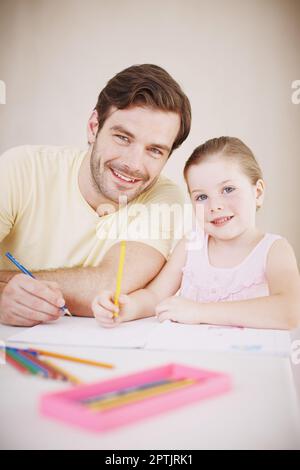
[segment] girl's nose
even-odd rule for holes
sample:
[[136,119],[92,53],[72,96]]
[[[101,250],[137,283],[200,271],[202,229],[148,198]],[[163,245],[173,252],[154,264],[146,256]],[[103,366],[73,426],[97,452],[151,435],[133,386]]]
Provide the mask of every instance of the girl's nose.
[[211,201],[210,207],[210,211],[211,213],[220,211],[224,209],[224,206],[220,200],[214,200],[216,201]]

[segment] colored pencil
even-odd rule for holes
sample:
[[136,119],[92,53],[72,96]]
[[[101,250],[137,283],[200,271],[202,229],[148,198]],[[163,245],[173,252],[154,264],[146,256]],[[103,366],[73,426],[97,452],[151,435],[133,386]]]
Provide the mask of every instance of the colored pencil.
[[99,395],[89,397],[81,400],[82,403],[89,404],[96,403],[94,402],[101,403],[99,402],[108,399],[106,398],[118,397],[122,396],[131,392],[142,390],[149,388],[153,388],[161,385],[174,382],[174,379],[163,379],[165,380],[160,380],[139,385],[135,385],[121,389],[115,390],[109,392],[105,392]]
[[78,378],[61,368],[49,361],[43,361],[46,365],[58,374],[62,380],[65,380],[74,384],[81,384],[82,382]]
[[135,392],[129,393],[121,397],[114,398],[108,399],[104,402],[102,401],[99,403],[94,403],[87,405],[90,410],[97,411],[104,411],[108,410],[135,402],[136,402],[159,395],[192,385],[197,381],[193,379],[183,379],[170,384],[166,384],[159,387],[151,388]]
[[6,348],[7,354],[7,358],[9,358],[10,363],[15,366],[18,370],[36,375],[42,375],[43,377],[55,379],[60,380],[65,380],[77,384],[82,383],[79,379],[73,375],[48,361],[42,360],[44,361],[39,360],[35,354],[30,353],[25,350],[19,350],[11,348]]
[[[116,289],[115,293],[114,302],[115,307],[118,308],[119,306],[119,298],[121,291],[121,287],[123,272],[125,258],[126,248],[126,242],[125,240],[121,240],[120,251],[119,263],[117,275]],[[116,309],[114,312],[114,317],[118,317],[118,312]]]
[[55,358],[64,360],[72,362],[75,362],[84,364],[103,368],[110,368],[110,369],[115,367],[114,365],[93,360],[80,358],[68,355],[58,353],[39,349],[31,349],[33,348],[23,349],[18,348],[10,347],[5,348],[8,350],[17,351],[25,351],[28,353],[39,356],[43,356]]
[[49,377],[49,371],[41,362],[36,356],[29,354],[23,351],[19,353],[22,359],[29,361],[28,362],[31,366],[36,367],[40,374],[47,378]]
[[7,349],[7,354],[30,371],[32,374],[37,375],[45,375],[37,366],[32,364],[30,361],[23,357],[22,356],[20,353],[14,351],[8,350]]
[[8,363],[14,367],[21,372],[27,374],[31,374],[31,373],[27,367],[26,367],[22,364],[16,360],[11,356],[8,354],[6,354],[6,359],[7,363]]
[[[34,275],[16,260],[11,254],[12,253],[7,252],[6,255],[6,256],[20,271],[34,279],[36,279]],[[60,308],[64,313],[65,315],[72,316],[65,304],[62,308],[61,306]]]
[[38,357],[25,351],[22,351],[21,355],[25,357],[29,360],[38,367],[39,367],[45,372],[45,376],[46,378],[57,379],[62,379],[62,377],[53,367],[49,367],[46,363],[45,361],[41,361]]
[[37,355],[42,356],[46,356],[50,357],[64,360],[72,362],[75,362],[88,365],[105,368],[114,368],[114,365],[93,360],[80,358],[63,354],[48,351],[37,349],[29,349],[28,352],[36,353]]

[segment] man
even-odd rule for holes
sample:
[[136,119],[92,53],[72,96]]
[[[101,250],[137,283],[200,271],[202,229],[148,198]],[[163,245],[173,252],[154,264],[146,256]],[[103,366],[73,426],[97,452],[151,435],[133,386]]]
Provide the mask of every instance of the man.
[[[99,95],[97,104],[88,122],[88,152],[66,147],[22,146],[7,151],[0,158],[0,319],[5,324],[31,326],[60,318],[60,307],[65,303],[74,315],[92,316],[91,302],[98,292],[115,284],[119,253],[119,240],[123,237],[120,228],[115,238],[109,235],[119,213],[119,197],[126,198],[129,204],[136,203],[146,205],[164,203],[171,205],[182,203],[181,194],[175,183],[159,175],[171,153],[186,139],[190,131],[191,113],[189,101],[179,86],[166,71],[156,65],[146,64],[127,68],[111,79]],[[168,240],[151,238],[143,240],[131,238],[127,243],[126,256],[126,268],[121,290],[126,293],[145,286],[161,269],[168,255],[172,241],[172,231],[171,227]],[[36,279],[17,272],[4,255],[9,250],[26,268],[34,272]]]

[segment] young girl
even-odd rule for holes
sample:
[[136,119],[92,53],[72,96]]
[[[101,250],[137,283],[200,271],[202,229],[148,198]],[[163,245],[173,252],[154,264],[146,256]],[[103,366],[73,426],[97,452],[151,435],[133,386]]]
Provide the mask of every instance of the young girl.
[[[161,322],[167,319],[183,323],[228,325],[260,328],[291,329],[300,325],[300,278],[294,253],[287,241],[280,236],[260,231],[255,222],[257,209],[262,205],[264,193],[264,184],[259,166],[251,150],[240,139],[229,137],[220,137],[208,141],[196,148],[185,164],[184,174],[193,206],[200,204],[204,209],[204,238],[201,249],[194,249],[185,239],[179,242],[173,252],[171,257],[159,274],[146,288],[127,295],[120,296],[120,306],[117,317],[114,316],[113,292],[106,291],[97,296],[92,305],[94,315],[101,325],[107,327],[114,326],[120,322],[150,316],[156,314]],[[180,287],[180,295],[174,295]]]

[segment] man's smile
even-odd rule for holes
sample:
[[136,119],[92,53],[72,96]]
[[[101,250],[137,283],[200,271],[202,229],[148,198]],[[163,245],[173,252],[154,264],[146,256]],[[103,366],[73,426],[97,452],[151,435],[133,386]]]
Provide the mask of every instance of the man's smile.
[[122,181],[123,183],[127,183],[128,185],[132,185],[138,182],[142,181],[142,179],[134,178],[127,175],[122,172],[121,172],[110,167],[109,168],[115,179],[119,180],[117,181]]

